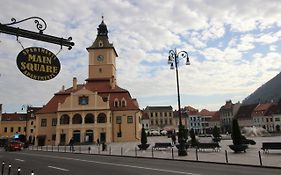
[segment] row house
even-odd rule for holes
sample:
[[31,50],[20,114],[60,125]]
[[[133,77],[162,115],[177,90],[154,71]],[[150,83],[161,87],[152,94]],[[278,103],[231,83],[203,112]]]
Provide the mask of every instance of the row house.
[[267,131],[272,132],[274,131],[273,117],[272,116],[268,116],[267,113],[269,109],[273,104],[271,103],[267,103],[263,104],[258,104],[255,108],[252,113],[253,126],[260,127],[262,127],[266,129]]
[[263,127],[270,131],[271,130],[275,132],[280,132],[281,120],[281,100],[278,100],[280,101],[276,104],[272,104],[269,108],[266,113],[267,119],[266,117],[265,121],[268,121],[269,125],[267,124],[263,125],[262,127]]
[[30,144],[31,143],[34,142],[36,135],[35,133],[36,125],[35,123],[36,117],[35,113],[43,107],[28,107],[26,113],[2,113],[2,106],[0,103],[0,136],[4,138],[12,138],[16,135],[25,135]]
[[[175,126],[173,119],[174,119],[174,115],[172,106],[148,106],[144,109],[143,114],[143,122],[142,124],[146,127],[144,128],[157,129],[162,129],[165,127]],[[150,121],[147,121],[148,120]]]
[[209,134],[211,133],[214,126],[216,126],[220,128],[219,116],[219,112],[217,111],[209,111],[206,109],[204,109],[199,112],[199,110],[194,108],[190,106],[188,106],[185,108],[187,112],[188,111],[189,124],[188,128],[193,128],[194,132],[197,134]]
[[214,126],[216,126],[220,128],[219,112],[217,111],[209,111],[205,109],[204,109],[200,111],[199,114],[201,118],[202,132],[204,134],[208,134],[212,133],[212,128],[213,130]]
[[246,127],[251,127],[253,126],[258,127],[262,127],[268,131],[269,132],[280,132],[281,121],[281,99],[277,104],[273,103],[262,103],[247,105],[242,105],[235,116],[238,120],[241,128]]

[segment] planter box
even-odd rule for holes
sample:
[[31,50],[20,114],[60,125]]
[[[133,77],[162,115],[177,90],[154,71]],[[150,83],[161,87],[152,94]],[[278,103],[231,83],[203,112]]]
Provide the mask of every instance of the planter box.
[[229,145],[230,149],[234,151],[236,153],[242,152],[246,152],[246,150],[248,147],[248,145],[244,144],[240,144],[242,145]]
[[140,150],[145,150],[151,145],[149,144],[139,144],[138,147]]

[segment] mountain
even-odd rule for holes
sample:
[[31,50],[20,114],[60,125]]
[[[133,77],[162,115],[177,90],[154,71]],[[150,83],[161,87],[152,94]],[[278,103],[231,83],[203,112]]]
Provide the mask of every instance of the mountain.
[[278,102],[281,97],[281,71],[280,73],[270,80],[260,87],[247,97],[243,100],[243,104],[252,104],[262,102],[260,103],[269,102]]

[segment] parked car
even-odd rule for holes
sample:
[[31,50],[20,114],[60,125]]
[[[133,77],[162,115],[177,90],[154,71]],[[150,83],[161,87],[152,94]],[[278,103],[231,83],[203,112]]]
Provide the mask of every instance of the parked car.
[[164,136],[167,135],[167,131],[166,130],[162,130],[161,132],[160,130],[160,134]]
[[21,151],[23,147],[23,143],[22,143],[18,141],[9,141],[5,147],[5,151]]
[[160,136],[161,135],[159,131],[157,130],[152,130],[149,132],[151,136]]

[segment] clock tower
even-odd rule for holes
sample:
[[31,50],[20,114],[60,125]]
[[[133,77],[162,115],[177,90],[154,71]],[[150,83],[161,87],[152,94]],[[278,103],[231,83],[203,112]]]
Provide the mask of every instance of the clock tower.
[[97,31],[98,32],[97,36],[95,40],[91,46],[86,49],[89,53],[89,66],[88,79],[85,80],[89,82],[94,81],[109,80],[114,88],[116,81],[116,57],[118,57],[117,53],[112,43],[109,42],[108,37],[108,32],[106,24],[104,22],[103,17],[100,25],[98,26]]

